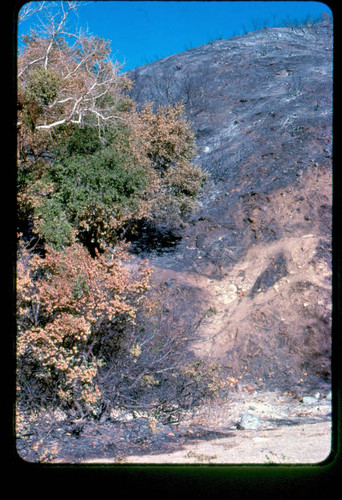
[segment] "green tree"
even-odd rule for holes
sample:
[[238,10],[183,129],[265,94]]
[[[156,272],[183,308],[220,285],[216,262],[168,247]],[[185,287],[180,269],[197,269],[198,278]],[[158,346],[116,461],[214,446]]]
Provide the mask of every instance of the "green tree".
[[[59,248],[69,244],[72,230],[76,230],[78,238],[89,247],[97,247],[103,249],[108,245],[114,246],[117,242],[119,229],[130,220],[148,214],[148,191],[153,182],[151,169],[136,157],[129,141],[129,132],[123,127],[118,127],[111,135],[111,139],[106,147],[89,140],[94,130],[80,129],[70,136],[63,146],[64,150],[57,156],[55,161],[48,164],[40,180],[30,187],[35,204],[34,210],[35,224],[41,236]],[[42,190],[42,185],[52,187],[48,193]],[[55,230],[56,226],[60,228],[59,232]]]
[[18,196],[19,231],[32,234],[60,249],[71,243],[74,229],[79,240],[92,251],[116,244],[128,228],[132,229],[139,220],[148,220],[157,225],[177,227],[196,206],[196,199],[203,181],[201,169],[191,164],[195,151],[195,140],[188,123],[184,119],[182,106],[159,107],[154,114],[151,104],[138,113],[135,104],[125,92],[133,85],[120,71],[120,65],[111,61],[109,43],[97,37],[73,34],[70,43],[66,26],[68,14],[76,7],[71,1],[58,20],[57,13],[49,18],[51,23],[44,37],[34,32],[24,38],[25,46],[18,58]]

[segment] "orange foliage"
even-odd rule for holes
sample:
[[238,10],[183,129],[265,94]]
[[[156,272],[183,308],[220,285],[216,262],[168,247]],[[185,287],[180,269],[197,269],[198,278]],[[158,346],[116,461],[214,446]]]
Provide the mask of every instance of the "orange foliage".
[[96,380],[97,370],[104,362],[93,353],[93,348],[100,340],[102,324],[111,325],[114,336],[119,335],[122,329],[133,323],[138,307],[148,287],[150,269],[142,262],[136,272],[128,271],[126,264],[128,255],[124,245],[120,245],[114,252],[109,251],[93,259],[84,247],[76,243],[60,252],[49,248],[44,259],[36,255],[32,255],[22,246],[17,271],[18,323],[18,382],[21,389],[23,380],[33,377],[46,388],[51,387],[53,392],[61,401],[87,411],[93,411],[101,396]]
[[151,214],[155,221],[177,226],[181,223],[182,219],[196,208],[196,199],[206,178],[201,169],[192,163],[196,152],[195,137],[184,117],[184,106],[180,104],[165,107],[159,106],[154,113],[152,103],[145,105],[137,116],[132,113],[131,124],[134,136],[140,140],[140,145],[145,157],[149,159],[152,168],[157,175],[158,182],[155,196],[151,193],[149,197]]

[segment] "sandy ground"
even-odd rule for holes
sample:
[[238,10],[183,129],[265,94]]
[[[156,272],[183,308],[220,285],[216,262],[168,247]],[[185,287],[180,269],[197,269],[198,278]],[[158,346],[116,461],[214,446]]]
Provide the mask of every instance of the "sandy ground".
[[206,463],[228,464],[271,463],[302,464],[311,463],[318,463],[326,459],[330,453],[330,422],[302,425],[295,427],[266,431],[262,430],[236,431],[228,438],[218,439],[194,444],[190,444],[181,450],[171,453],[158,454],[150,456],[128,456],[125,461],[132,463],[177,463],[181,464]]
[[[304,404],[301,400],[290,395],[270,392],[262,394],[255,392],[251,394],[242,394],[227,406],[208,409],[204,408],[194,419],[184,424],[192,434],[196,434],[196,429],[205,427],[221,431],[221,437],[209,440],[192,440],[182,444],[179,448],[168,452],[158,453],[158,451],[136,455],[132,454],[124,457],[123,463],[142,464],[253,464],[277,463],[290,464],[313,464],[321,462],[328,458],[331,450],[331,401],[323,396],[314,404]],[[261,428],[253,430],[237,429],[236,423],[241,415],[247,412],[260,418]],[[91,459],[87,463],[112,463],[110,459]]]

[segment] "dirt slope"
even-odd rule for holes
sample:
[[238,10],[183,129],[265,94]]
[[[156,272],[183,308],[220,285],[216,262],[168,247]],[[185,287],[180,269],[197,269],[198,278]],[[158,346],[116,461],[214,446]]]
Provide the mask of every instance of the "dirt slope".
[[330,380],[331,292],[332,126],[332,26],[325,22],[309,27],[267,29],[226,40],[221,40],[144,66],[129,73],[135,84],[133,95],[140,104],[150,100],[163,104],[184,101],[187,118],[195,131],[198,150],[196,161],[209,175],[198,211],[177,234],[179,241],[171,250],[146,254],[156,268],[155,282],[169,285],[170,308],[179,308],[179,321],[194,333],[193,351],[200,357],[210,357],[230,367],[234,375],[241,376],[246,373],[256,381],[283,385],[306,381]]

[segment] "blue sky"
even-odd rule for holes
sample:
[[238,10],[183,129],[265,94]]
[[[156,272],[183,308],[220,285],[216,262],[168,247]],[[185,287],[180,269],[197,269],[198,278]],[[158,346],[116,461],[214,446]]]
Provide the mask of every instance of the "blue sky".
[[[266,25],[270,27],[283,25],[288,22],[298,22],[310,17],[315,20],[324,12],[332,13],[329,6],[321,2],[301,1],[233,1],[229,0],[215,1],[144,1],[107,0],[109,1],[84,1],[73,21],[80,27],[87,28],[89,33],[111,41],[112,50],[117,60],[125,64],[124,71],[147,63],[209,42],[219,38],[227,38],[262,28]],[[34,22],[34,17],[19,25],[19,33],[27,33]]]

